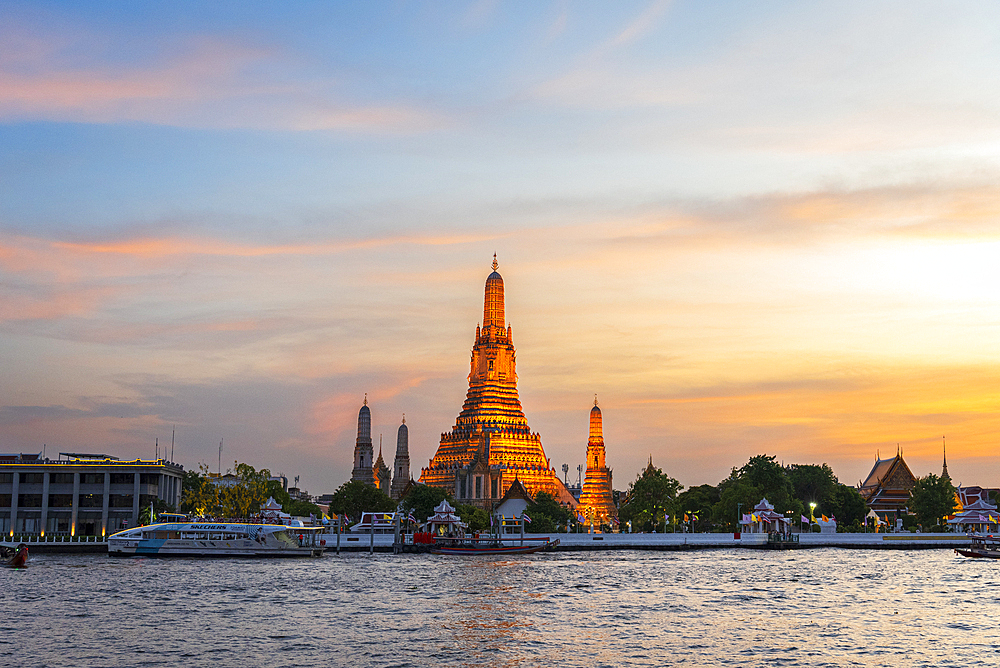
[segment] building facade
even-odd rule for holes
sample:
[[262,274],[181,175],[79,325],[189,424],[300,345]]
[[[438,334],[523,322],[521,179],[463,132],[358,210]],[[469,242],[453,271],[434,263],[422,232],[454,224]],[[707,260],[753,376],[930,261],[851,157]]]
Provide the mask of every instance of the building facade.
[[566,506],[575,507],[576,502],[554,470],[544,452],[539,434],[532,432],[519,401],[516,368],[516,355],[512,340],[512,330],[505,320],[504,284],[494,255],[493,270],[486,280],[482,327],[477,326],[471,358],[467,398],[451,432],[442,434],[437,452],[421,472],[420,482],[448,489],[458,502],[488,509],[501,499],[516,477],[532,496],[544,490]]
[[0,455],[0,533],[7,536],[16,534],[90,536],[105,536],[138,523],[140,514],[158,499],[177,509],[180,503],[184,471],[183,466],[161,459],[128,461],[101,454],[60,453],[59,460],[42,459],[39,455]]
[[590,431],[587,448],[587,468],[577,510],[578,515],[584,517],[587,522],[596,526],[617,523],[618,512],[613,500],[612,485],[612,470],[606,466],[603,433],[602,414],[595,397],[594,405],[590,413]]

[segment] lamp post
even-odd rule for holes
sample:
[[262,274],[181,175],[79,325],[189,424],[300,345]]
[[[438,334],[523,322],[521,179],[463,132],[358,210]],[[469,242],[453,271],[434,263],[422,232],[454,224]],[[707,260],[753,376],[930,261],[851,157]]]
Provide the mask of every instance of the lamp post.
[[814,511],[817,504],[816,502],[810,502],[810,528],[815,522]]

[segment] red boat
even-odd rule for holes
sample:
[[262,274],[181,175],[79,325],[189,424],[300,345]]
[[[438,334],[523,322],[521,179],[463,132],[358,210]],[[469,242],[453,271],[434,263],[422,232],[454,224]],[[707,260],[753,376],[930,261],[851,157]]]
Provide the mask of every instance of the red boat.
[[438,538],[436,544],[430,550],[431,554],[452,555],[465,555],[469,556],[501,554],[505,555],[520,554],[529,554],[557,546],[561,542],[557,539],[553,541],[547,537],[516,539],[520,544],[506,544],[500,540],[492,537],[488,539],[466,541],[459,539]]
[[961,555],[972,558],[981,558],[1000,559],[1000,539],[991,535],[984,536],[974,534],[970,536],[972,542],[969,548],[956,548],[955,552]]
[[1,563],[5,566],[15,568],[25,568],[28,555],[28,548],[26,544],[22,543],[15,548],[5,548],[4,556],[6,557],[9,551],[14,550],[13,555]]

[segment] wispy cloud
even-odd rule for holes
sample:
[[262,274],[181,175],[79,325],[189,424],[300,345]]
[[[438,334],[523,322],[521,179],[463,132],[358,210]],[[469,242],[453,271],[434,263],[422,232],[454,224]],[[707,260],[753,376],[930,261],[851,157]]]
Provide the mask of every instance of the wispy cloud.
[[[239,128],[300,131],[324,130],[390,134],[420,132],[443,125],[445,116],[427,107],[395,101],[386,104],[351,100],[339,89],[340,82],[325,76],[304,80],[296,72],[296,60],[278,48],[211,36],[191,36],[163,49],[151,45],[144,62],[115,63],[76,63],[72,53],[101,53],[100,44],[111,38],[84,32],[73,40],[65,35],[31,34],[29,27],[19,27],[29,33],[0,51],[0,121],[46,120],[91,123],[138,122],[200,128]],[[2,34],[18,32],[9,26]]]

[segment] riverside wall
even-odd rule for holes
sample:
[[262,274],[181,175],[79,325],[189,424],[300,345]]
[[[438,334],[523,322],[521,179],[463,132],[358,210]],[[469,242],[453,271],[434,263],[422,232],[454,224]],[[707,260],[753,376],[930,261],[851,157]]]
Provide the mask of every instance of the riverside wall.
[[[655,534],[651,533],[619,534],[554,533],[549,536],[560,541],[554,551],[641,550],[677,551],[727,548],[768,549],[767,534],[742,534],[738,540],[730,533]],[[854,549],[949,549],[970,545],[969,536],[954,533],[932,534],[890,533],[886,534],[860,533],[818,534],[799,534],[799,543],[782,545],[781,549],[806,549],[836,547]],[[371,536],[367,534],[341,534],[341,552],[363,552],[372,550]],[[390,534],[375,534],[373,552],[392,552],[393,538]],[[336,550],[335,536],[324,536],[328,539],[325,547],[329,553]]]
[[[617,534],[558,533],[549,535],[553,539],[558,538],[560,542],[555,551],[647,550],[654,551],[678,551],[727,548],[765,549],[769,547],[766,534],[742,534],[738,540],[730,533],[657,534],[653,533]],[[829,534],[799,533],[799,543],[782,545],[779,549],[804,549],[836,547],[854,549],[949,549],[970,545],[969,536],[953,533],[933,534],[889,533],[885,534],[845,533]],[[373,541],[369,534],[347,534],[340,535],[340,552],[393,552],[393,534],[376,534]],[[52,553],[107,553],[107,542],[40,542],[27,542],[30,552],[39,554]],[[323,534],[327,553],[336,553],[336,534]],[[18,543],[1,542],[12,547]]]

